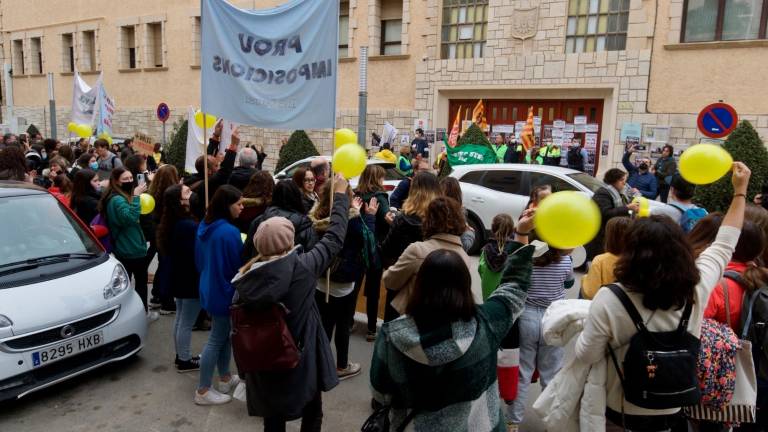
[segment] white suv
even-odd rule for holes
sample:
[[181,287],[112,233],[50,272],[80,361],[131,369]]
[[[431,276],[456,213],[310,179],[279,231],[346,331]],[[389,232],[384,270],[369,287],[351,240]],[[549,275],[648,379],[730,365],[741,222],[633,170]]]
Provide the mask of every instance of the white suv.
[[106,252],[84,224],[65,206],[46,191],[26,183],[0,182],[0,218],[3,224],[0,240],[0,401],[22,397],[32,392],[55,384],[103,365],[130,357],[142,349],[147,331],[147,319],[141,300],[132,288],[125,270],[116,259]]
[[[450,175],[460,181],[463,197],[463,204],[468,212],[468,222],[477,233],[475,243],[469,252],[477,253],[487,240],[493,219],[497,214],[506,213],[511,215],[515,221],[525,208],[528,202],[531,190],[538,185],[551,185],[554,192],[563,191],[580,191],[591,197],[604,183],[585,173],[567,168],[529,164],[478,164],[456,166]],[[650,210],[652,214],[670,214],[669,206],[663,203],[650,200]]]

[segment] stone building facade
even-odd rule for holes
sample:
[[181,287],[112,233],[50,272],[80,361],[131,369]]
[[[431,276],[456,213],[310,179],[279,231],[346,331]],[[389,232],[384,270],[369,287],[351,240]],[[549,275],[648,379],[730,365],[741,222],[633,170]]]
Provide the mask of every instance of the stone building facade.
[[[768,45],[763,24],[756,34],[747,29],[742,37],[722,36],[722,18],[716,14],[718,36],[706,40],[708,10],[701,11],[697,0],[352,0],[341,2],[340,58],[338,68],[337,126],[357,129],[359,47],[369,46],[367,143],[372,131],[381,132],[385,121],[412,135],[416,119],[425,120],[429,129],[448,129],[459,105],[464,110],[481,98],[492,123],[513,123],[524,118],[523,107],[534,106],[546,125],[558,118],[569,122],[582,113],[599,126],[597,174],[619,164],[624,148],[619,136],[625,123],[640,123],[643,128],[668,127],[667,143],[682,147],[699,142],[702,137],[696,126],[696,113],[706,104],[723,100],[733,104],[743,119],[750,120],[763,137],[768,137],[768,100],[759,93],[768,83],[762,70],[768,62]],[[118,2],[80,1],[75,9],[66,1],[36,2],[5,0],[0,4],[3,62],[12,65],[13,115],[48,132],[46,72],[54,72],[59,136],[65,136],[71,101],[72,75],[69,65],[76,64],[91,84],[101,70],[108,90],[117,103],[114,136],[128,136],[140,131],[160,139],[161,125],[155,118],[155,106],[163,100],[172,107],[171,125],[191,106],[199,106],[199,1],[189,0]],[[291,132],[243,127],[243,140],[263,144],[269,156],[267,168],[275,163],[280,140]],[[322,152],[331,152],[331,130],[307,131]],[[275,6],[285,0],[244,0],[232,2],[245,8]],[[3,123],[8,123],[7,89],[3,82]],[[686,41],[683,34],[695,33],[697,41]]]

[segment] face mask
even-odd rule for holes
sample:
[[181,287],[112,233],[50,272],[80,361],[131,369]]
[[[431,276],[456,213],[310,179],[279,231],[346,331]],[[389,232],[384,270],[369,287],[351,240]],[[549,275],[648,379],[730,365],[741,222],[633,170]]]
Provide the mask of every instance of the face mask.
[[89,167],[90,169],[95,171],[98,170],[99,167],[98,162],[92,162],[94,163],[89,163]]
[[132,192],[134,188],[133,186],[133,182],[125,182],[121,183],[121,188],[123,191],[124,192],[130,195]]

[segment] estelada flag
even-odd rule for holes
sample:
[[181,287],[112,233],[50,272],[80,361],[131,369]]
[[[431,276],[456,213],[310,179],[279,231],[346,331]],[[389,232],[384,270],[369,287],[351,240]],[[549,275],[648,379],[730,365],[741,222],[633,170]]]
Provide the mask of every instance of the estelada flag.
[[485,130],[487,126],[487,122],[485,114],[485,107],[481,98],[476,105],[473,110],[472,121],[482,129],[480,130]]
[[460,105],[453,123],[449,138],[448,137],[447,145],[454,148],[457,144],[458,136],[460,132],[461,122],[461,107]]
[[534,145],[535,141],[534,136],[533,107],[530,106],[526,123],[521,134],[521,138],[523,146],[526,151],[530,150]]

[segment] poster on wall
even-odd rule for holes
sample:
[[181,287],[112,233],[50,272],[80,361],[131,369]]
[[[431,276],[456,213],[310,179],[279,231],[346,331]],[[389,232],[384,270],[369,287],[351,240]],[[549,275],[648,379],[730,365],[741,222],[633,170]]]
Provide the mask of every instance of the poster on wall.
[[643,134],[643,141],[647,143],[666,143],[669,141],[670,131],[670,126],[645,126]]
[[565,124],[565,126],[563,128],[564,132],[569,133],[573,133],[574,131],[574,125],[572,124]]
[[427,130],[429,127],[429,121],[426,119],[415,119],[414,122],[414,131],[418,129]]
[[586,132],[589,133],[597,133],[599,130],[599,125],[597,124],[587,124],[586,127]]
[[494,133],[501,133],[510,134],[514,133],[515,127],[514,125],[493,125],[492,129]]
[[586,149],[596,149],[597,145],[597,140],[598,134],[588,133],[586,134],[585,135],[585,145],[584,145]]
[[642,134],[642,123],[636,123],[626,122],[622,124],[620,135],[620,140],[625,146],[625,151],[629,150],[633,145],[637,151],[644,151],[646,147],[640,148],[640,141]]
[[606,157],[604,156],[608,156],[609,152],[609,144],[610,144],[609,140],[602,140],[601,147],[601,156]]
[[561,129],[565,128],[566,124],[567,123],[563,120],[554,120],[552,125],[553,127],[554,128]]
[[436,132],[437,131],[429,129],[431,130],[426,130],[424,131],[425,137],[428,143],[434,143],[436,138]]
[[574,132],[577,133],[583,133],[587,132],[587,125],[585,124],[575,124],[574,127]]
[[574,119],[574,125],[586,125],[587,123],[587,116],[575,116]]
[[445,128],[437,128],[435,131],[435,137],[436,141],[443,141],[447,138],[446,133],[447,135],[447,129]]

